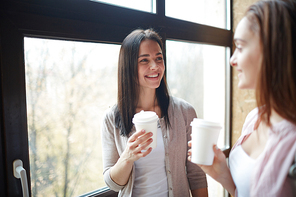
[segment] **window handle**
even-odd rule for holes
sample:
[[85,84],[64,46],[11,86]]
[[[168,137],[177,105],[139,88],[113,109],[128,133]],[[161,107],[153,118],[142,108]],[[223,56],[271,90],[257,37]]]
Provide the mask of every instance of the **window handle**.
[[15,178],[21,179],[21,183],[22,187],[23,197],[29,197],[28,185],[27,180],[26,171],[23,167],[23,163],[22,161],[18,159],[13,162],[13,173]]

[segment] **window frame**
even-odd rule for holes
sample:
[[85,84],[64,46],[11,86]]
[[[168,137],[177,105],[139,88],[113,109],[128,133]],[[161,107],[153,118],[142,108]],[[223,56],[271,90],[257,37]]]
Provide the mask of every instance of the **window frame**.
[[[0,5],[0,62],[1,74],[0,89],[1,109],[0,162],[0,196],[21,196],[22,193],[20,181],[13,176],[12,162],[16,159],[21,159],[27,172],[27,177],[29,184],[29,191],[31,197],[29,158],[26,101],[25,76],[24,53],[24,37],[50,38],[66,40],[79,41],[113,43],[120,44],[125,37],[133,30],[139,27],[144,29],[152,27],[161,35],[164,45],[166,40],[179,40],[227,47],[232,48],[232,25],[230,30],[222,29],[176,19],[165,16],[165,0],[156,0],[156,14],[139,11],[92,1],[82,0],[46,0],[42,1],[36,0],[1,0]],[[226,147],[224,153],[228,156],[230,150],[231,136],[231,111],[232,101],[231,96],[232,92],[231,83],[231,68],[227,69],[226,96],[227,105],[226,114]],[[106,188],[96,192],[90,192],[88,196],[116,196],[116,193]],[[232,13],[230,11],[230,24],[232,24]],[[230,0],[230,8],[232,8],[232,0]]]

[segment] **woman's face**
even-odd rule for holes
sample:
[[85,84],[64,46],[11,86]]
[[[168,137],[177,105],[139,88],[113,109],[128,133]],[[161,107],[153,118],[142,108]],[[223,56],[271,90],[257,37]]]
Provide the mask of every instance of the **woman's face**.
[[254,33],[251,29],[251,23],[245,16],[239,23],[235,32],[234,39],[235,44],[236,48],[230,60],[230,64],[237,69],[239,81],[238,86],[241,89],[255,89],[257,84],[257,80],[260,70],[262,62],[262,50],[260,38],[258,32]]
[[139,51],[138,62],[138,73],[139,83],[141,87],[141,88],[150,89],[155,89],[159,87],[161,81],[164,74],[165,67],[164,64],[162,51],[159,45],[156,41],[150,40],[143,40],[140,45]]

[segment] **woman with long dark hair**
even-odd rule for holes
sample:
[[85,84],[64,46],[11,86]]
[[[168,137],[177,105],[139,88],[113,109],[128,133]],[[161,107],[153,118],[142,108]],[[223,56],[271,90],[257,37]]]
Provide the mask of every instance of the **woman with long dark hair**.
[[[161,39],[157,33],[151,29],[144,30],[139,29],[130,33],[124,40],[121,46],[119,57],[118,70],[118,96],[117,105],[108,110],[104,118],[102,132],[103,161],[104,171],[104,179],[108,187],[115,191],[119,191],[119,196],[191,196],[208,196],[206,178],[204,172],[197,166],[187,160],[188,142],[191,132],[190,122],[196,117],[196,113],[193,107],[188,103],[183,100],[170,96],[168,90],[164,73],[165,69],[163,57],[163,45]],[[140,131],[136,131],[132,121],[133,116],[142,110],[155,112],[159,118],[157,133],[157,147],[154,149],[150,148],[146,149],[152,141],[152,132],[146,133],[144,130]]]
[[234,37],[236,48],[231,58],[230,62],[233,68],[237,68],[239,81],[238,87],[242,89],[256,89],[256,94],[257,108],[249,113],[244,123],[241,136],[233,147],[229,157],[229,169],[226,163],[224,154],[218,149],[214,147],[215,156],[213,165],[209,166],[199,165],[202,169],[225,187],[233,196],[246,197],[289,197],[296,196],[296,188],[295,181],[288,175],[296,154],[296,0],[271,0],[269,1],[259,1],[249,7],[244,18],[238,24]]

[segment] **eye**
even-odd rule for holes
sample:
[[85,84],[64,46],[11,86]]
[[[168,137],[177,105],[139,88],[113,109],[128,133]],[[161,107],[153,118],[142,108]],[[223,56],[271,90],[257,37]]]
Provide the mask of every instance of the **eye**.
[[158,61],[162,61],[163,59],[163,57],[159,56],[161,57],[157,57],[156,60]]
[[147,60],[146,58],[141,60],[138,62],[144,63],[148,62],[148,58]]
[[242,47],[240,44],[236,44],[236,49],[240,52],[241,52],[243,48]]
[[240,47],[236,47],[236,48],[240,53],[242,50],[242,48]]

